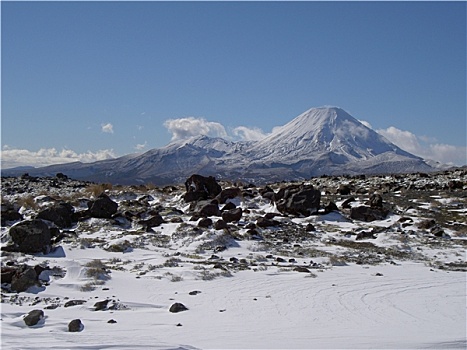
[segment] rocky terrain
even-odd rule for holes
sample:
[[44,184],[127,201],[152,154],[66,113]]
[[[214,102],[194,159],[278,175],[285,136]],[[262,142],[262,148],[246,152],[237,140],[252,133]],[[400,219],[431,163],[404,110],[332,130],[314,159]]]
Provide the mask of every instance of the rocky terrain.
[[[160,187],[152,185],[121,186],[73,180],[60,173],[53,177],[40,178],[27,175],[2,178],[1,234],[2,254],[1,258],[2,346],[23,349],[21,337],[34,337],[31,329],[59,333],[95,333],[87,339],[91,349],[105,342],[119,348],[132,348],[128,343],[115,344],[104,336],[112,324],[124,323],[128,312],[142,310],[161,314],[162,324],[181,327],[202,322],[210,305],[215,305],[217,314],[228,314],[233,309],[232,301],[208,295],[211,287],[221,294],[245,284],[241,294],[258,303],[272,298],[284,288],[294,288],[309,281],[298,276],[326,282],[328,287],[337,286],[343,281],[332,274],[363,267],[374,278],[384,279],[388,271],[409,271],[417,265],[416,275],[443,273],[450,281],[438,286],[430,277],[417,284],[417,277],[408,277],[401,293],[410,289],[410,280],[422,290],[432,284],[441,290],[451,282],[449,293],[465,303],[465,285],[467,234],[467,169],[461,168],[443,172],[372,176],[321,176],[298,182],[283,182],[257,186],[251,183],[233,183],[196,175],[189,177],[183,185]],[[225,338],[220,344],[205,334],[203,340],[168,340],[162,337],[154,344],[143,336],[137,343],[144,347],[151,343],[153,348],[238,347],[259,347],[251,334],[243,344],[239,332],[233,342]],[[449,314],[450,322],[447,337],[453,347],[465,347],[465,317],[448,313],[436,298],[429,310]],[[291,343],[295,347],[340,347],[339,343],[306,343],[313,338],[304,336]],[[281,313],[280,320],[299,314],[294,305],[305,302],[283,295],[292,311]],[[397,272],[381,297],[388,298],[389,289],[397,287],[403,272]],[[67,336],[54,335],[69,348],[79,348],[77,341]],[[249,312],[241,296],[236,307],[244,319]],[[162,313],[191,315],[184,319],[165,319]],[[409,313],[401,305],[392,303],[391,312]],[[267,322],[262,316],[268,306],[254,312],[256,319]],[[353,347],[372,347],[376,343],[357,343]],[[375,312],[374,304],[364,304],[368,311]],[[300,319],[307,325],[311,316],[302,315]],[[230,324],[217,333],[237,328]],[[295,290],[300,295],[311,286]],[[334,283],[328,283],[327,276],[334,276]],[[214,330],[223,322],[215,319]],[[45,343],[37,342],[34,347],[41,348]],[[146,300],[137,300],[144,291]],[[332,307],[328,305],[325,313],[331,312]],[[285,343],[275,343],[281,349]],[[154,294],[161,298],[156,303]]]

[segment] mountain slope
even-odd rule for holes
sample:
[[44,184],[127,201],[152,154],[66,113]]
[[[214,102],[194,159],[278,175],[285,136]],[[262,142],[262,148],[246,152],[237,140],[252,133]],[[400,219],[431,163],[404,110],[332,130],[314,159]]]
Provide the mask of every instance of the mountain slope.
[[[88,164],[78,163],[55,165],[27,171],[32,175],[54,175],[60,171],[73,178],[95,181],[128,184],[151,182],[160,185],[183,182],[191,174],[196,173],[234,180],[261,182],[302,179],[320,175],[394,173],[429,171],[434,170],[420,158],[402,150],[374,131],[368,128],[343,110],[336,107],[322,107],[309,109],[285,125],[276,129],[263,140],[254,142],[236,142],[204,136],[193,137],[187,140],[173,142],[164,147],[151,150],[139,155],[128,155],[123,157]],[[2,175],[19,175],[20,171],[2,170]]]
[[321,108],[313,108],[303,113],[287,124],[279,128],[273,133],[259,142],[250,150],[252,155],[255,159],[268,160],[280,159],[284,162],[292,162],[306,154],[312,157],[333,152],[335,161],[346,162],[368,159],[382,153],[389,152],[409,157],[414,157],[399,148],[374,131],[370,129],[341,109],[334,107],[323,107]]

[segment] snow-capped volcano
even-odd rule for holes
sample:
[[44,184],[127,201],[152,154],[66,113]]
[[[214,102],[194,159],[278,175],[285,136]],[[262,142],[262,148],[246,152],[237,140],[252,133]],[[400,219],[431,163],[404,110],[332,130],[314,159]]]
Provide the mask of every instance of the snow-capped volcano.
[[383,137],[354,118],[342,109],[335,107],[322,107],[320,108],[313,108],[303,113],[282,127],[278,128],[274,132],[251,148],[251,154],[257,159],[274,161],[280,159],[284,162],[290,162],[295,163],[297,159],[302,159],[306,154],[311,158],[328,153],[332,153],[344,157],[348,161],[355,161],[364,160],[386,152],[392,152],[406,156],[412,156],[391,143]]
[[[124,157],[87,164],[79,163],[55,165],[28,171],[30,175],[54,175],[60,171],[72,178],[96,181],[126,184],[150,182],[161,185],[181,182],[194,173],[232,180],[242,180],[256,182],[266,182],[309,178],[320,175],[394,173],[429,171],[434,170],[420,158],[402,150],[377,133],[354,118],[342,109],[335,107],[311,108],[283,126],[275,128],[273,132],[261,141],[237,142],[205,136],[197,136],[186,140],[173,142],[162,148],[150,150],[140,155]],[[2,170],[2,175],[18,175],[22,171]]]

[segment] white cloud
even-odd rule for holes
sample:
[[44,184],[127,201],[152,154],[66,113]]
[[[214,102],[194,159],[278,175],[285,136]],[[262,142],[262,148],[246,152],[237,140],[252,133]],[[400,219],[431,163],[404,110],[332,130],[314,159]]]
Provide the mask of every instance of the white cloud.
[[251,128],[243,126],[240,126],[233,129],[233,133],[234,135],[242,140],[247,141],[257,141],[262,139],[266,137],[267,135],[260,129],[255,127]]
[[219,123],[215,122],[209,122],[203,118],[187,117],[186,118],[170,119],[165,121],[164,125],[172,135],[172,141],[177,140],[181,140],[200,135],[205,135],[213,137],[218,137],[227,138],[227,133],[223,125]]
[[59,152],[54,148],[42,148],[37,151],[33,151],[22,149],[15,149],[5,145],[1,152],[1,168],[9,168],[21,166],[31,166],[38,167],[56,164],[67,163],[79,161],[85,163],[114,158],[116,157],[113,150],[99,150],[95,152],[77,153],[74,151],[67,149],[63,149]]
[[135,147],[136,150],[142,150],[146,148],[147,146],[147,141],[146,141],[142,144],[137,144]]
[[404,150],[428,160],[434,160],[445,164],[462,165],[467,164],[467,148],[458,146],[437,143],[435,138],[423,136],[418,136],[408,131],[404,131],[392,126],[390,128],[375,130],[380,134],[387,138],[391,142],[395,144]]
[[360,124],[361,123],[367,127],[371,129],[373,129],[371,124],[368,122],[363,120],[359,120]]
[[106,133],[110,133],[112,134],[114,133],[113,126],[111,123],[105,123],[107,124],[102,124],[101,127],[102,132]]

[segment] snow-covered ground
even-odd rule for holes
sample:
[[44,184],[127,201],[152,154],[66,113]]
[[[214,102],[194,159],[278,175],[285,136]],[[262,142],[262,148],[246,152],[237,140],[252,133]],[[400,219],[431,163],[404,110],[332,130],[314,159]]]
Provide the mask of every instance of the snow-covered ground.
[[[394,249],[422,257],[412,259],[394,254],[391,259],[376,263],[354,260],[363,253],[334,242],[341,240],[355,243],[355,236],[343,235],[357,228],[396,227],[402,216],[393,212],[385,220],[369,223],[350,222],[341,212],[304,218],[276,218],[300,227],[312,223],[316,228],[307,239],[282,246],[277,241],[266,245],[270,233],[286,231],[289,226],[258,229],[263,239],[236,239],[227,231],[208,228],[193,234],[196,222],[189,222],[189,215],[181,215],[182,220],[168,221],[147,234],[131,228],[120,228],[103,219],[90,219],[74,228],[80,239],[64,239],[54,251],[47,255],[2,254],[2,264],[15,258],[18,263],[40,264],[57,269],[42,274],[40,279],[50,279],[44,286],[33,287],[22,293],[2,291],[1,318],[1,349],[316,349],[466,349],[466,270],[437,268],[435,262],[450,262],[465,263],[465,244],[455,244],[466,238],[452,230],[445,229],[449,236],[431,239],[429,244],[422,244],[416,233],[413,239],[401,239],[401,233],[391,229],[382,232],[374,239],[360,241],[371,248],[370,242],[383,251]],[[237,199],[235,203],[244,208],[250,208],[250,215],[277,211],[273,205],[260,199]],[[188,209],[179,196],[166,197],[154,191],[151,206],[166,200],[167,206]],[[24,316],[33,309],[43,310],[46,316],[36,325],[28,328],[23,320]],[[85,327],[79,332],[68,332],[68,322],[79,318]],[[202,248],[206,242],[223,242],[228,249],[216,251]],[[234,230],[237,236],[245,233],[249,216],[245,215]],[[121,252],[108,250],[109,244],[117,244],[130,241],[131,247]],[[410,214],[414,222],[402,229],[410,233],[423,218]],[[168,312],[173,303],[181,303],[189,309],[178,313]],[[95,311],[95,302],[109,300],[107,309]],[[444,205],[459,200],[438,196],[435,201]],[[103,266],[101,276],[88,272],[97,266]],[[65,307],[66,302],[83,299],[83,304]],[[2,228],[2,236],[7,237],[7,228]],[[121,198],[114,191],[112,199]],[[465,219],[465,208],[461,213]]]

